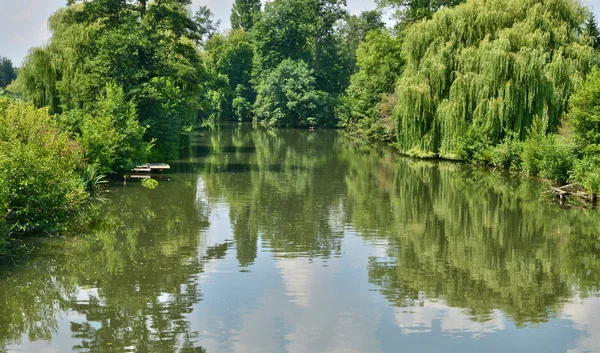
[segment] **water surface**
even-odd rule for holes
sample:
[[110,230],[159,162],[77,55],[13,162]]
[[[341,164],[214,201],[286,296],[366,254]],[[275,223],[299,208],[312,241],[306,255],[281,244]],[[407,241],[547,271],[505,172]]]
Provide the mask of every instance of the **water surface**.
[[392,152],[351,142],[335,131],[256,130],[246,125],[231,125],[193,135],[184,159],[172,164],[172,170],[161,178],[157,189],[150,190],[133,181],[112,184],[91,231],[78,237],[47,242],[21,264],[0,270],[0,351],[15,352],[537,352],[600,352],[600,238],[600,216],[597,210],[562,209],[540,196],[545,187],[533,180],[454,163],[428,162],[401,158]]

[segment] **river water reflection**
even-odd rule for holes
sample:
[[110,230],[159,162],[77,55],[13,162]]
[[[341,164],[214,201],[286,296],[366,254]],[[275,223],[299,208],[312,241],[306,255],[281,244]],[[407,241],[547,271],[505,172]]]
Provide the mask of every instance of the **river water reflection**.
[[454,163],[436,163],[399,158],[392,152],[354,144],[335,131],[254,130],[249,125],[229,125],[194,135],[186,153],[154,191],[133,182],[111,185],[93,228],[81,237],[44,243],[26,262],[0,271],[0,352],[518,352],[600,352],[600,238],[600,215],[597,210],[561,209],[540,197],[543,186],[535,181]]

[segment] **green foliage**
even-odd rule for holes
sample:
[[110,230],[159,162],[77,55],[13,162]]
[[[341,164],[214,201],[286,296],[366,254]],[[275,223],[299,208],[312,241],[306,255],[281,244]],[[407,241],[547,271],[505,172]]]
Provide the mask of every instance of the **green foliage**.
[[[252,70],[254,52],[250,36],[247,32],[240,30],[234,30],[225,35],[216,34],[206,42],[204,54],[204,62],[208,72],[212,77],[212,91],[218,91],[224,101],[219,106],[218,112],[213,112],[211,120],[228,120],[249,121],[251,117],[246,111],[240,110],[240,103],[246,102],[251,105],[255,100],[255,93],[251,86]],[[209,93],[210,107],[214,109],[214,93]]]
[[586,33],[590,38],[591,36],[592,43],[592,47],[597,50],[600,46],[600,32],[598,29],[598,24],[597,26],[595,15],[591,14],[590,14],[585,25],[587,33]]
[[566,182],[569,178],[569,174],[573,167],[574,152],[572,147],[558,141],[556,135],[552,134],[546,134],[547,128],[547,119],[536,118],[528,130],[527,138],[523,144],[523,151],[521,157],[523,171],[531,175],[538,175],[543,178],[555,180],[561,182]]
[[374,140],[385,141],[392,141],[395,137],[395,124],[389,121],[390,117],[383,114],[379,106],[384,96],[393,92],[395,83],[403,69],[404,63],[402,56],[402,50],[401,41],[391,35],[387,30],[373,30],[367,34],[365,41],[360,44],[356,52],[357,65],[359,69],[351,78],[350,84],[337,108],[337,114],[341,124],[346,130]]
[[152,144],[143,141],[145,130],[138,122],[135,104],[131,101],[127,103],[122,89],[114,84],[108,84],[103,95],[98,99],[90,113],[85,113],[76,109],[64,113],[60,118],[64,129],[71,131],[73,136],[81,143],[88,161],[101,174],[127,171],[132,167],[146,160]]
[[238,121],[250,121],[252,116],[252,103],[245,97],[249,94],[246,93],[247,89],[242,85],[238,85],[236,89],[236,96],[233,100],[232,104],[233,116],[237,117]]
[[593,68],[584,81],[574,92],[569,101],[570,107],[568,118],[569,123],[573,128],[579,143],[583,148],[583,153],[600,153],[600,72],[597,68]]
[[431,20],[418,23],[406,29],[404,45],[407,61],[406,68],[397,86],[398,102],[395,115],[398,120],[398,145],[402,153],[431,153],[450,158],[456,157],[458,143],[470,130],[484,134],[493,144],[499,143],[508,131],[517,132],[522,140],[535,116],[547,116],[549,132],[555,131],[566,108],[568,99],[583,73],[589,70],[592,58],[592,50],[582,29],[588,11],[579,2],[571,0],[472,0],[464,4],[436,12]]
[[11,60],[5,57],[0,56],[0,88],[4,88],[8,86],[15,78],[16,80],[17,74],[16,69],[14,68]]
[[255,54],[253,72],[255,82],[261,81],[285,59],[302,60],[308,64],[313,69],[318,88],[331,94],[339,94],[344,90],[348,75],[340,75],[348,61],[341,56],[343,44],[339,37],[336,37],[335,24],[348,15],[343,8],[346,0],[275,0],[265,3],[265,9],[251,31],[255,47]]
[[396,26],[399,29],[403,29],[414,23],[415,23],[424,19],[430,19],[434,13],[443,8],[455,6],[466,1],[464,0],[375,0],[380,7],[391,7],[396,9],[394,16],[398,22]]
[[[106,83],[113,83],[122,88],[125,102],[134,102],[140,125],[146,127],[144,137],[145,142],[157,141],[151,157],[161,160],[177,158],[180,138],[186,127],[193,124],[204,97],[204,82],[206,78],[197,45],[210,31],[210,17],[200,9],[197,18],[193,19],[188,9],[188,1],[167,0],[155,2],[96,1],[72,1],[70,6],[55,13],[48,22],[53,36],[45,47],[32,49],[25,61],[18,79],[24,97],[32,101],[37,107],[48,106],[51,113],[77,111],[94,116],[98,101],[105,97]],[[111,125],[110,119],[103,117],[103,121],[90,122],[89,119],[79,118],[81,122],[88,121],[90,129]]]
[[491,142],[488,136],[480,130],[472,127],[470,127],[460,138],[457,144],[457,154],[460,159],[477,163],[485,164],[492,159],[492,153],[490,149]]
[[210,39],[214,34],[218,28],[221,22],[220,20],[214,21],[213,18],[214,15],[210,9],[206,6],[200,6],[194,15],[193,19],[195,23],[199,38],[198,42],[201,44],[207,39]]
[[307,64],[301,61],[294,61],[286,59],[262,81],[257,89],[258,96],[255,106],[255,121],[271,126],[292,127],[327,126],[332,124],[331,98],[327,93],[317,90],[315,80]]
[[600,155],[595,154],[585,156],[581,159],[575,161],[572,173],[571,174],[571,180],[578,183],[583,186],[588,194],[593,194],[597,195],[600,194]]
[[0,200],[1,206],[0,223],[5,223],[11,233],[50,233],[61,231],[75,213],[88,198],[79,173],[83,166],[83,153],[79,144],[58,130],[57,124],[48,114],[46,109],[38,110],[23,102],[0,98],[0,187]]
[[230,15],[231,28],[235,30],[241,29],[245,31],[249,31],[253,26],[260,14],[261,6],[261,0],[235,0],[233,4],[231,16]]
[[499,144],[493,147],[491,157],[491,162],[494,166],[509,169],[520,170],[522,161],[521,156],[523,152],[523,144],[517,133],[512,132],[508,132],[502,143]]

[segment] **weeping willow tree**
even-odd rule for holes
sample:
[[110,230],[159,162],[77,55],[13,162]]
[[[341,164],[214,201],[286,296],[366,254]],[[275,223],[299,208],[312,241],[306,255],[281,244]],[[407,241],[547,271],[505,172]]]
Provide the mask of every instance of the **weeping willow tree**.
[[397,85],[398,103],[395,109],[398,127],[397,132],[400,151],[411,155],[456,158],[458,148],[468,134],[476,134],[492,143],[498,143],[508,132],[515,132],[523,139],[535,116],[546,117],[549,131],[556,130],[567,107],[568,99],[574,87],[591,65],[592,50],[590,37],[585,34],[584,24],[589,12],[578,0],[470,0],[464,4],[437,12],[431,20],[420,22],[405,31],[406,70]]

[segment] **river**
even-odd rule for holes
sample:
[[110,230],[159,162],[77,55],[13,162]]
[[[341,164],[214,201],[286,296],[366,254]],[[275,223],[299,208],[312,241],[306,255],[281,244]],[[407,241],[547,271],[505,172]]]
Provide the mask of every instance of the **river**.
[[369,147],[346,139],[339,131],[257,130],[247,125],[236,124],[194,134],[182,159],[172,163],[172,169],[161,177],[154,191],[133,180],[111,184],[96,208],[96,221],[82,235],[37,243],[35,251],[21,263],[0,269],[0,351],[15,352],[381,352],[600,352],[600,214],[597,210],[564,209],[540,195],[546,187],[536,180],[456,163],[413,160],[397,156],[393,151]]

